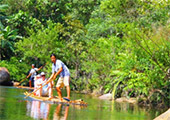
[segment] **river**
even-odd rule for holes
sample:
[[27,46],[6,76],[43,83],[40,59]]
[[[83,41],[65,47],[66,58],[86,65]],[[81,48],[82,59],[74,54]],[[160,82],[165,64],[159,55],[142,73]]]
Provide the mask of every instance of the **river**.
[[[88,105],[87,107],[83,106],[74,105],[52,104],[52,103],[36,101],[30,98],[29,97],[25,99],[23,93],[29,90],[23,89],[19,89],[14,87],[10,87],[0,86],[0,120],[42,120],[40,119],[47,120],[151,120],[165,111],[163,111],[145,108],[140,108],[139,106],[126,103],[116,103],[112,101],[104,100],[99,100],[98,98],[83,94],[79,94],[72,91],[71,94],[71,99],[75,100],[76,99],[82,99],[89,104]],[[57,95],[56,90],[53,94]],[[63,89],[63,94],[67,94],[64,91]]]

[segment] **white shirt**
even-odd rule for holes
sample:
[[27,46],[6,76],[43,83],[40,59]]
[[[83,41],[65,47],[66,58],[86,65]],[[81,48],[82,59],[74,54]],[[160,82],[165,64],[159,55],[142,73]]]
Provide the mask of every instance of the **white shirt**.
[[30,71],[31,77],[35,77],[37,73],[35,72],[39,69],[37,68],[32,68]]
[[70,76],[70,74],[69,70],[65,64],[60,60],[56,60],[56,61],[55,65],[53,62],[52,67],[52,73],[57,72],[58,72],[58,71],[62,66],[62,70],[60,74],[60,77]]

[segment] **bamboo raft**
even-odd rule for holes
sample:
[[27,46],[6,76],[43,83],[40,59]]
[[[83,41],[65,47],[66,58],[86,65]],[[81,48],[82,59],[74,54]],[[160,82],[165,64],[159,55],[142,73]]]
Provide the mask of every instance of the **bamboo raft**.
[[[60,104],[66,104],[70,105],[68,104],[83,106],[87,106],[87,103],[85,102],[81,99],[76,100],[72,100],[68,101],[63,99],[61,102],[60,99],[56,96],[49,100],[49,98],[47,97],[42,96],[44,97],[42,97],[36,96],[32,94],[29,96],[29,97],[35,100],[47,102],[57,103]],[[25,91],[24,95],[28,95],[30,93],[26,92]]]
[[24,89],[30,90],[34,90],[34,87],[31,87],[31,88],[27,86],[15,86],[15,88]]

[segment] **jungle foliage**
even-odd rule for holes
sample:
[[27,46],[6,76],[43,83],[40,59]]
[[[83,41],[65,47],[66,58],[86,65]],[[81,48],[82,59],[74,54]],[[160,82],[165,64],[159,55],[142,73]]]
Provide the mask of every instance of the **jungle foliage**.
[[19,81],[26,75],[32,63],[35,63],[37,67],[38,67],[47,62],[49,63],[42,69],[50,75],[51,70],[50,57],[50,53],[56,53],[57,57],[65,63],[70,68],[71,74],[71,87],[80,91],[84,90],[92,92],[97,90],[101,94],[112,92],[114,99],[121,96],[132,97],[137,97],[139,101],[146,103],[154,103],[152,104],[162,103],[166,105],[170,105],[168,101],[170,101],[170,80],[168,72],[170,61],[170,39],[169,35],[170,29],[169,23],[170,11],[169,1],[157,0],[88,0],[90,1],[83,0],[79,1],[75,0],[71,1],[67,0],[1,0],[0,13],[1,24],[0,39],[1,60],[0,65],[8,68],[12,76],[12,80]]

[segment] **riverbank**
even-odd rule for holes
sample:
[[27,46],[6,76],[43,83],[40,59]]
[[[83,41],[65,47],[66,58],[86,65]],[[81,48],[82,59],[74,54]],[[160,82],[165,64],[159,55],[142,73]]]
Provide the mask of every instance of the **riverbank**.
[[103,94],[103,96],[100,92],[96,91],[92,92],[84,90],[80,92],[80,93],[84,94],[88,94],[92,96],[97,97],[99,99],[103,100],[107,100],[111,101],[114,100],[115,102],[120,103],[125,103],[136,104],[141,107],[150,108],[157,109],[157,110],[161,109],[163,110],[167,110],[170,106],[168,106],[164,103],[157,103],[149,102],[151,101],[147,98],[142,96],[136,97],[121,97],[112,99],[114,98],[113,97],[111,93]]
[[153,120],[170,120],[170,107],[168,110],[160,115]]

